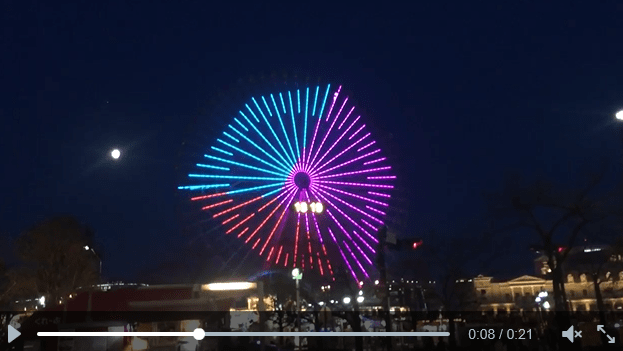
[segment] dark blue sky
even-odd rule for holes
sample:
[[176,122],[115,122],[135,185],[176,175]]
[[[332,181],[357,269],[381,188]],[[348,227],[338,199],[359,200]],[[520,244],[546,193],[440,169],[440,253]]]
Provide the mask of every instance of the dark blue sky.
[[[225,8],[225,2],[186,2],[118,1],[55,5],[26,1],[4,2],[0,11],[0,161],[0,230],[13,236],[39,220],[58,213],[73,213],[96,230],[96,239],[106,256],[105,275],[129,279],[152,261],[183,246],[176,190],[180,177],[181,143],[194,137],[195,120],[210,124],[209,99],[241,78],[272,71],[307,72],[329,80],[335,78],[347,86],[380,133],[391,133],[399,154],[401,177],[410,188],[409,220],[417,234],[439,227],[450,235],[460,223],[482,214],[481,191],[498,187],[505,170],[518,169],[530,174],[540,172],[565,181],[573,180],[578,168],[604,156],[614,162],[621,156],[620,126],[613,122],[613,113],[623,108],[623,5],[586,3],[582,6],[565,3],[530,6],[497,1],[477,6],[464,2],[419,4],[406,7],[313,4],[272,6],[261,2]],[[122,162],[112,163],[105,158],[114,145],[125,149]],[[521,264],[529,271],[530,263]]]

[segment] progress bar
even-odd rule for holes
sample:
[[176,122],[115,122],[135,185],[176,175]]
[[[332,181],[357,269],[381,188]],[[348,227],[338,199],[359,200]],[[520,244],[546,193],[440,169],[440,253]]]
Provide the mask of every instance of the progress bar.
[[75,337],[98,336],[140,336],[144,337],[153,336],[179,336],[194,337],[198,339],[202,336],[219,337],[244,336],[320,336],[365,336],[369,337],[404,336],[449,336],[450,332],[205,332],[201,333],[191,332],[38,332],[37,336],[56,336]]

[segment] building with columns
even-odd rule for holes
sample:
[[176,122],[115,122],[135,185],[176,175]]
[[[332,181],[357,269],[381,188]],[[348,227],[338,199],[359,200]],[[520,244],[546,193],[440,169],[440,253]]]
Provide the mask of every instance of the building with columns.
[[[550,300],[553,293],[552,280],[526,275],[514,279],[503,281],[498,281],[493,278],[480,275],[473,279],[473,288],[475,292],[478,306],[480,311],[507,312],[537,311],[539,307],[536,300],[540,293],[547,292]],[[565,288],[572,311],[597,311],[597,304],[595,298],[595,288],[592,279],[585,273],[569,273],[566,278]],[[606,310],[623,310],[623,271],[619,272],[606,272],[604,279],[600,286]],[[542,298],[541,306],[549,298]]]

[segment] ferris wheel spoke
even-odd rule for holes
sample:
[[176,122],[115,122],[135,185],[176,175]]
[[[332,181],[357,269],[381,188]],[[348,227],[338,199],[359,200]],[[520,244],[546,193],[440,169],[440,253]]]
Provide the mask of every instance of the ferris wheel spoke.
[[[374,244],[378,244],[378,239],[377,239],[347,214],[332,202],[326,197],[319,193],[318,192],[318,196],[324,201],[330,205],[332,209],[334,209],[339,213],[345,218],[349,220],[353,225],[361,230]],[[331,210],[327,209],[326,211],[338,225],[341,225],[333,215]]]
[[317,176],[317,179],[324,179],[341,177],[346,176],[352,176],[352,175],[368,173],[379,171],[388,170],[392,168],[389,166],[384,166],[386,167],[381,167],[356,171],[347,172],[328,175],[323,175]]
[[[230,184],[228,183],[224,183],[220,184],[215,184],[199,185],[179,186],[178,185],[178,190],[204,190],[218,188],[226,188],[230,186]],[[215,195],[213,196],[217,196],[219,195]],[[208,197],[203,197],[206,198]]]
[[[243,224],[249,220],[253,217],[254,217],[255,213],[251,213],[250,215],[243,219],[231,228],[224,233],[228,234],[235,230]],[[239,236],[243,234],[245,232],[243,231]]]
[[296,257],[298,257],[298,245],[299,241],[300,223],[300,213],[297,213],[296,228],[295,241],[294,254],[293,258],[294,258],[294,266],[295,268],[297,263],[296,261]]
[[[288,175],[282,171],[280,172],[275,172],[262,168],[249,165],[245,163],[238,162],[224,159],[219,157],[208,155],[203,155],[203,156],[212,160],[219,161],[230,164],[236,166],[254,170],[257,171],[274,175],[283,176]],[[208,168],[225,170],[229,171],[231,169],[227,167],[219,167],[201,164],[197,163],[197,167],[204,167]]]
[[357,277],[345,254],[333,233],[330,228],[327,228],[330,234],[330,235],[334,242],[336,247],[339,251],[342,257],[344,262],[347,266],[350,273],[356,281],[358,281]]
[[341,168],[349,164],[351,164],[360,160],[364,158],[368,157],[377,153],[380,152],[380,149],[376,149],[376,150],[369,152],[365,154],[349,160],[338,165],[334,166],[330,168],[317,173],[319,175],[327,173],[336,169]]
[[361,142],[371,134],[369,133],[368,133],[353,143],[336,155],[326,162],[321,166],[317,167],[314,171],[317,172],[324,169],[327,166],[354,147]]
[[298,154],[300,159],[300,151],[297,133],[296,125],[292,100],[291,92],[289,90],[288,92],[289,102],[293,128],[294,138],[296,145],[297,154]]
[[328,122],[329,119],[332,111],[334,107],[342,87],[343,86],[339,86],[337,91],[334,93],[332,102],[329,110],[327,114],[327,118],[326,121]]
[[[306,88],[305,107],[304,121],[303,128],[304,128],[303,133],[303,141],[302,145],[303,145],[302,149],[303,157],[304,157],[305,150],[307,137],[307,123],[308,119],[309,101],[309,87]],[[299,154],[299,159],[300,157],[300,152]]]
[[261,199],[261,196],[260,196],[247,201],[228,209],[213,215],[213,218],[219,217],[220,215],[231,212],[231,211],[239,208],[244,206]]
[[[336,224],[349,239],[353,242],[355,242],[354,241],[347,231],[342,225],[328,209],[327,212],[332,219]],[[367,249],[374,255],[375,251],[369,243],[361,236],[355,232],[353,232],[355,236],[360,242],[364,244]]]
[[246,155],[255,159],[258,161],[277,169],[281,171],[288,172],[288,167],[284,165],[279,161],[277,160],[265,150],[258,145],[230,124],[229,127],[241,137],[267,156],[276,163],[273,164],[249,153],[245,153]]
[[[351,223],[362,231],[372,243],[374,245],[378,243],[378,240],[357,223],[350,217],[340,209],[338,207],[334,207],[331,201],[324,197],[320,195],[319,197],[329,204],[345,218],[349,220]],[[347,230],[343,228],[342,224],[338,221],[330,210],[325,210],[336,224],[344,233]],[[355,236],[373,253],[375,252],[371,245],[361,236],[354,232]]]
[[[351,128],[358,120],[360,117],[359,115],[351,124],[347,129],[342,132],[342,133],[325,152],[315,163],[313,161],[310,165],[310,168],[312,171],[322,162],[325,158],[342,139],[348,132]],[[342,124],[347,120],[353,111],[354,110],[354,106],[353,106],[346,116],[342,122]]]
[[[265,164],[270,164],[268,161],[260,159],[260,158],[250,153],[243,150],[238,147],[231,144],[221,139],[216,139],[218,142],[235,150],[239,152],[244,155],[248,156]],[[283,169],[279,168],[277,169],[281,170],[283,173]]]
[[[326,249],[324,245],[324,241],[320,231],[316,215],[316,213],[312,212],[311,214],[313,221],[315,225],[317,236],[319,241],[319,245],[320,245],[325,255],[326,255]],[[309,191],[305,189],[306,200],[311,203],[311,199],[309,195]]]
[[228,199],[230,200],[226,200],[213,204],[202,207],[202,210],[205,210],[216,207],[217,206],[233,202],[233,199]]
[[307,241],[308,245],[308,253],[310,256],[310,266],[313,266],[313,257],[311,245],[311,239],[309,223],[309,213],[305,213],[306,234]]
[[371,224],[367,221],[366,220],[365,218],[360,218],[361,222],[365,224],[373,230],[375,231],[379,229],[378,228]]
[[317,134],[320,123],[322,119],[322,114],[324,110],[325,103],[329,93],[330,87],[330,83],[327,87],[323,101],[321,107],[321,109],[318,115],[316,125],[312,139],[312,141],[309,147],[308,154],[305,159],[308,160],[311,158],[311,155]]
[[[281,161],[276,160],[273,156],[258,145],[245,136],[244,137],[245,139],[257,148],[264,152],[268,157],[279,164],[287,170],[289,162],[283,156],[273,145],[273,144],[269,142],[262,132],[253,124],[249,118],[240,111],[240,114],[244,117],[247,122],[253,129],[261,138],[274,152],[284,163],[281,163]],[[247,106],[251,112],[250,107]]]
[[358,149],[357,148],[357,152],[360,152],[373,145],[377,142],[376,141],[372,141],[367,144],[363,146]]
[[380,210],[374,208],[368,205],[366,205],[366,209],[367,207],[368,209],[378,213],[381,215],[385,216],[386,214],[386,213]]
[[[283,154],[279,153],[279,155],[284,155],[288,158],[286,159],[288,159],[286,163],[291,165],[295,163],[295,159],[291,159],[284,146],[279,138],[275,132],[271,124],[266,117],[264,113],[257,102],[256,102],[255,98],[252,98],[262,117],[274,137],[281,148],[283,152]],[[269,108],[268,111],[272,116],[272,114]],[[267,103],[266,102],[263,96],[262,98],[265,103]],[[282,156],[282,159],[286,160]],[[267,109],[268,105],[266,104]],[[278,152],[275,150],[274,148],[275,152]]]
[[364,215],[378,223],[383,224],[381,220],[362,210],[348,202],[344,200],[343,200],[336,196],[325,190],[319,189],[319,191],[323,193],[341,203],[347,206],[355,211],[360,213]]
[[[369,264],[373,266],[375,266],[374,265],[368,254],[367,254],[358,246],[357,242],[351,239],[351,242],[366,261]],[[357,236],[358,234],[354,231],[353,230],[353,234]],[[373,253],[374,255],[374,252]]]
[[383,161],[387,159],[386,157],[381,157],[383,158],[379,158],[374,160],[364,162],[363,165],[367,165]]
[[370,278],[368,274],[364,268],[359,260],[353,252],[346,241],[343,241],[343,243],[346,248],[350,254],[354,261],[360,269],[366,278],[368,279]]
[[[338,112],[326,133],[324,133],[324,136],[314,156],[310,162],[311,168],[313,165],[315,160],[322,148],[328,137],[331,133],[335,124],[338,120],[339,116],[342,111],[348,100],[348,96],[344,101]],[[327,122],[329,117],[328,115],[327,120]]]
[[277,189],[277,191],[281,191],[281,193],[265,204],[257,210],[257,213],[261,212],[264,209],[274,202],[276,201],[283,196],[288,194],[289,191],[292,190],[292,187],[288,187],[288,188]]
[[[327,116],[326,123],[329,119],[334,107],[342,87],[340,86],[339,85],[337,92],[334,93],[331,105],[328,111]],[[322,146],[328,135],[329,133],[330,135],[330,129],[328,133],[324,133],[324,137],[316,152],[309,163],[311,167],[312,163],[313,164],[315,158],[322,147]],[[314,141],[315,139],[316,133],[321,120],[322,120],[322,111],[319,116],[319,118],[315,133],[314,134]],[[310,157],[311,155],[311,147],[310,149]],[[345,104],[348,99],[343,103]],[[332,127],[334,123],[330,126]],[[325,99],[326,101],[326,97],[325,95]],[[313,147],[313,142],[312,145]]]
[[326,185],[320,184],[318,186],[324,189],[330,190],[335,192],[353,197],[362,200],[372,203],[387,207],[389,206],[389,204],[384,202],[382,202],[362,196],[338,189]]
[[223,134],[232,140],[237,143],[240,143],[240,140],[236,138],[230,134],[225,131],[224,130]]
[[201,174],[189,174],[188,176],[192,178],[202,178],[223,179],[240,180],[259,181],[263,181],[268,180],[285,182],[288,178],[265,177],[242,176],[224,175]]
[[296,160],[296,157],[293,150],[289,137],[287,133],[280,113],[274,98],[273,94],[270,95],[272,101],[283,132],[285,138],[291,153],[293,159]]
[[284,209],[279,218],[272,229],[268,238],[265,243],[260,252],[260,256],[263,253],[266,247],[270,242],[274,235],[285,214],[288,209],[288,206],[284,206]]
[[245,243],[248,243],[266,223],[272,216],[283,204],[286,200],[291,198],[294,196],[295,190],[288,192],[288,194],[284,198],[273,210],[270,214],[266,216],[266,217],[261,223],[251,234],[245,241]]

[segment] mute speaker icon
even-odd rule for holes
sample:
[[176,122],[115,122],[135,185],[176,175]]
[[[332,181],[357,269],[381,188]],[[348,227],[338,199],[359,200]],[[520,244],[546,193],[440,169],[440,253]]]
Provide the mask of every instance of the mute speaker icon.
[[562,331],[562,337],[566,337],[569,341],[573,343],[574,341],[574,335],[577,337],[580,337],[581,339],[581,331],[576,331],[575,334],[574,333],[574,328],[572,325],[568,330],[564,331]]

